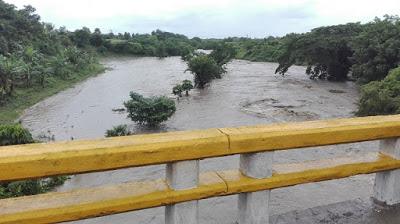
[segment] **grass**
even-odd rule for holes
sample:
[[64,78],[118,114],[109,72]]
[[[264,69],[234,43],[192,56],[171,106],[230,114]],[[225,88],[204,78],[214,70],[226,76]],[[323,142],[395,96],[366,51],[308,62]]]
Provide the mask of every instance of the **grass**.
[[25,109],[30,107],[44,99],[57,93],[61,91],[71,87],[80,82],[90,77],[104,72],[105,68],[100,64],[94,64],[93,66],[76,74],[71,75],[71,78],[66,79],[56,78],[51,79],[45,86],[44,88],[36,85],[29,88],[16,88],[15,92],[11,98],[4,104],[0,106],[0,124],[5,124],[14,123],[18,119]]

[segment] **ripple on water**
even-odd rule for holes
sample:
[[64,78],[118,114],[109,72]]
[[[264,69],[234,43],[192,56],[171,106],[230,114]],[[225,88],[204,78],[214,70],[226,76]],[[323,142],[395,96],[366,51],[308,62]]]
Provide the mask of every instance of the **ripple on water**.
[[[285,77],[273,74],[278,64],[235,60],[227,65],[228,71],[223,78],[212,82],[210,86],[202,90],[193,90],[190,96],[177,101],[177,110],[174,116],[162,126],[161,131],[183,130],[262,124],[280,121],[305,120],[338,117],[349,117],[356,108],[358,93],[353,83],[333,83],[322,81],[311,81],[304,74],[304,67],[293,66]],[[22,122],[36,135],[50,131],[59,140],[90,138],[102,137],[107,129],[120,124],[127,124],[138,133],[147,133],[156,131],[138,126],[127,119],[125,113],[112,111],[122,107],[122,103],[127,100],[130,91],[135,91],[146,96],[161,95],[171,96],[171,88],[175,84],[192,77],[186,70],[186,65],[177,56],[163,59],[153,58],[138,58],[118,57],[106,59],[104,65],[114,68],[45,100],[27,110],[21,118]],[[273,214],[281,213],[296,209],[303,209],[351,199],[359,197],[369,197],[371,190],[371,176],[314,184],[310,184],[272,191],[271,209]],[[164,165],[146,167],[78,175],[72,177],[59,191],[137,180],[161,178],[165,175]],[[312,159],[341,156],[353,156],[357,153],[375,150],[376,144],[365,143],[276,152],[275,162],[295,162]],[[237,211],[236,196],[202,200],[200,206],[201,223],[214,224],[235,223]],[[145,223],[154,224],[162,223],[164,216],[162,207],[135,212],[81,221],[75,223]],[[224,158],[209,159],[201,161],[201,170],[211,170],[232,169],[238,167],[238,155]]]

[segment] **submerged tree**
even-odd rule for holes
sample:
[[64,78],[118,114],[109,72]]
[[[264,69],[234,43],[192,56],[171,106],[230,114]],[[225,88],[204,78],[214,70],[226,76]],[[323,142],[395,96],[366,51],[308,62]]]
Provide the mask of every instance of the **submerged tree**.
[[175,85],[172,90],[172,93],[177,96],[180,97],[182,97],[182,93],[184,90],[183,91],[183,86],[179,84],[177,85]]
[[179,96],[177,97],[182,97],[182,93],[185,92],[185,95],[188,96],[189,96],[189,91],[193,89],[194,87],[191,81],[189,80],[184,80],[183,79],[182,84],[178,84],[173,87],[172,92],[173,94]]
[[126,108],[128,113],[128,117],[139,124],[143,124],[151,126],[156,126],[163,122],[167,120],[175,113],[176,109],[174,101],[168,98],[163,96],[146,98],[139,94],[131,91],[130,96],[130,100],[123,103]]
[[188,61],[188,69],[193,75],[194,73],[194,79],[195,87],[202,88],[204,88],[207,83],[216,78],[221,78],[221,74],[222,72],[221,68],[215,61],[215,60],[207,55],[200,55],[194,57]]
[[185,90],[185,95],[187,96],[189,95],[189,91],[193,89],[194,87],[191,81],[189,80],[183,80],[182,85],[181,85],[184,92]]

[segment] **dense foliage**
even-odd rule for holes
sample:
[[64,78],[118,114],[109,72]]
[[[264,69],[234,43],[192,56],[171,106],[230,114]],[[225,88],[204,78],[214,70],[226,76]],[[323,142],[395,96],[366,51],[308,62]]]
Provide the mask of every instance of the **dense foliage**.
[[321,79],[338,80],[336,81],[346,80],[352,64],[350,61],[353,51],[350,46],[350,40],[361,32],[361,25],[358,23],[349,23],[351,24],[323,27],[317,28],[308,33],[302,34],[291,34],[285,37],[284,51],[281,56],[278,58],[279,66],[276,70],[276,73],[285,74],[292,65],[297,64],[303,64],[307,66],[306,73],[313,79],[317,78]]
[[166,32],[159,30],[154,31],[150,34],[131,34],[127,32],[124,34],[120,34],[116,35],[112,33],[106,34],[102,34],[98,29],[98,38],[102,38],[96,45],[97,49],[101,52],[107,51],[119,54],[128,54],[142,56],[156,56],[161,58],[168,56],[180,56],[189,54],[195,50],[194,46],[195,42],[183,35]]
[[[66,179],[66,177],[53,177],[51,178],[32,180],[17,181],[11,182],[4,182],[0,183],[0,198],[16,197],[21,196],[28,195],[32,195],[46,192],[59,185],[63,183]],[[25,129],[19,124],[14,124],[12,125],[0,125],[0,146],[19,144],[33,143],[34,141],[29,131]]]
[[39,15],[35,14],[35,9],[30,6],[26,6],[22,9],[18,9],[13,5],[0,0],[0,109],[10,108],[7,112],[14,114],[16,109],[21,110],[56,91],[67,85],[64,83],[72,83],[76,80],[80,80],[90,75],[98,72],[102,69],[89,48],[82,48],[87,43],[83,41],[85,35],[79,35],[79,32],[68,32],[65,28],[55,29],[51,24],[41,23]]
[[211,57],[207,55],[201,54],[203,55],[199,55],[192,58],[188,61],[188,69],[193,75],[194,73],[194,79],[195,87],[202,88],[204,88],[206,84],[210,82],[214,79],[217,78],[221,78],[221,75],[223,71],[222,67],[218,65],[216,61]]
[[359,108],[356,115],[362,116],[377,115],[394,114],[400,113],[400,68],[396,68],[390,72],[388,76],[384,80],[378,81],[374,81],[367,84],[362,87],[360,103],[359,104]]
[[241,38],[230,38],[238,50],[236,57],[238,59],[243,59],[252,61],[269,62],[277,62],[283,51],[284,42],[284,38],[276,37],[269,37],[261,39]]
[[400,21],[399,17],[389,16],[385,16],[383,20],[378,18],[377,18],[372,22],[365,24],[361,33],[352,40],[352,47],[354,51],[354,55],[351,58],[353,62],[352,71],[354,77],[358,79],[361,83],[365,83],[376,80],[382,80],[388,73],[392,69],[398,67],[400,60]]
[[0,146],[12,145],[21,144],[33,143],[35,141],[34,140],[31,134],[28,130],[24,128],[20,125],[0,125]]
[[377,80],[382,80],[388,73],[391,69],[395,68],[399,65],[400,57],[400,19],[396,16],[386,16],[382,19],[377,18],[368,24],[352,23],[348,24],[316,28],[310,32],[302,34],[289,34],[283,38],[283,50],[278,59],[279,65],[276,72],[284,75],[293,64],[307,65],[306,73],[312,78],[328,79],[333,80],[346,80],[350,74],[361,83],[366,83]]
[[146,98],[139,94],[131,91],[130,96],[130,100],[123,103],[126,108],[128,113],[128,117],[137,123],[152,126],[156,126],[163,122],[167,120],[175,113],[176,109],[174,101],[168,98],[163,96],[157,97],[152,97]]
[[134,134],[129,130],[127,125],[116,125],[118,126],[114,126],[113,128],[106,131],[105,137],[109,137],[126,136]]

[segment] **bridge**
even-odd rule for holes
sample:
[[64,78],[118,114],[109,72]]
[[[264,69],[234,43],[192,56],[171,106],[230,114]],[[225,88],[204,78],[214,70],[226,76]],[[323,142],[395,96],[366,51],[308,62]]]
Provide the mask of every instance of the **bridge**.
[[[392,205],[400,203],[400,119],[400,115],[368,117],[327,120],[242,127],[173,132],[157,134],[139,135],[92,140],[32,144],[0,147],[0,181],[12,181],[58,175],[75,174],[160,164],[166,164],[166,177],[163,179],[124,183],[118,185],[75,190],[67,192],[52,192],[38,195],[0,200],[0,224],[53,223],[77,220],[120,213],[161,206],[165,206],[165,223],[170,224],[198,224],[198,200],[214,197],[238,194],[238,224],[267,224],[269,219],[269,196],[272,189],[280,188],[302,184],[344,178],[356,175],[376,173],[373,198],[381,204]],[[274,151],[320,146],[367,141],[380,140],[380,151],[376,153],[367,153],[355,158],[348,157],[290,164],[273,164]],[[215,157],[229,156],[240,153],[240,170],[215,171],[203,173],[199,173],[199,160]]]

